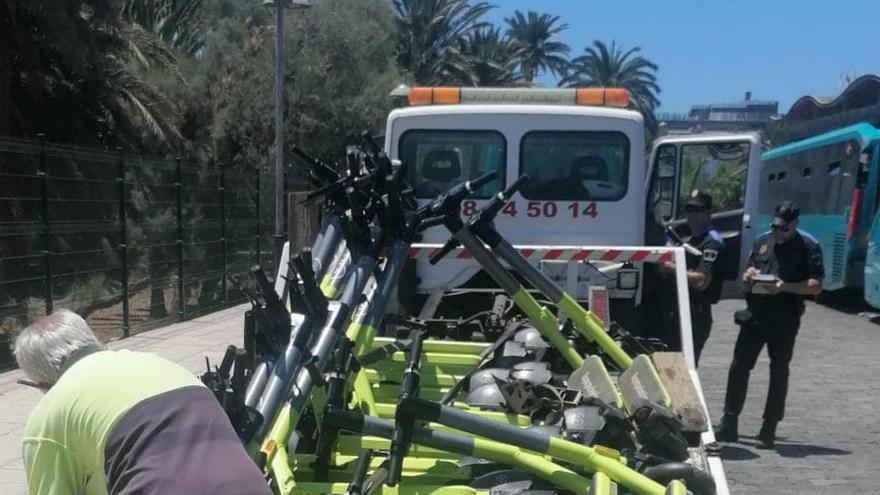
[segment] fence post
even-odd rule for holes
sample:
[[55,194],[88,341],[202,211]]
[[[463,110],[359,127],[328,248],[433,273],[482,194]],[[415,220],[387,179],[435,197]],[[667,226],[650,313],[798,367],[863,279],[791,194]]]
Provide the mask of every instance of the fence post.
[[259,167],[254,167],[255,175],[255,203],[256,225],[256,242],[255,265],[261,265],[261,237],[262,229],[261,225],[260,204],[261,197],[260,194],[260,171]]
[[222,265],[222,280],[223,300],[224,304],[228,303],[227,270],[227,226],[226,203],[226,190],[225,161],[221,161],[220,189],[221,226]]
[[122,324],[123,338],[128,337],[130,333],[128,262],[127,229],[127,223],[125,201],[125,162],[123,152],[121,148],[117,148],[118,154],[118,163],[117,178],[119,201],[119,229],[120,241],[119,245],[122,282],[122,304],[123,320]]
[[176,196],[176,206],[177,236],[176,240],[178,259],[178,283],[177,292],[178,306],[177,311],[179,321],[185,320],[185,309],[186,301],[184,297],[184,279],[185,275],[184,270],[184,250],[183,227],[182,190],[182,169],[181,160],[178,156],[176,160],[176,178],[175,182]]
[[313,239],[319,228],[319,219],[318,207],[315,202],[309,203],[305,202],[308,196],[308,191],[297,191],[288,193],[288,228],[289,252],[291,255],[298,254],[304,247],[310,247]]
[[54,303],[53,282],[53,276],[51,264],[51,228],[49,212],[49,203],[48,192],[49,186],[48,163],[46,149],[47,144],[45,134],[37,134],[40,144],[40,163],[37,176],[41,178],[41,202],[43,226],[43,241],[44,273],[45,289],[44,293],[45,305],[45,311],[48,316],[53,310]]

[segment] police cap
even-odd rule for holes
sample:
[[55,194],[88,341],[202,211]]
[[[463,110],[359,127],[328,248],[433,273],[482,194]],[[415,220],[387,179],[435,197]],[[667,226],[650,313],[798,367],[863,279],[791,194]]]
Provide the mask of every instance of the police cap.
[[785,226],[795,220],[799,217],[800,209],[796,203],[792,201],[786,201],[776,206],[771,224],[777,226]]

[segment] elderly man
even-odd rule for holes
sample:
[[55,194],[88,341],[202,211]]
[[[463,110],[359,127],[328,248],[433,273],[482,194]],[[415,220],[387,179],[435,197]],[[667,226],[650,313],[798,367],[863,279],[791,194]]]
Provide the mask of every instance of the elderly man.
[[271,493],[257,467],[248,457],[222,409],[210,391],[187,370],[156,355],[125,350],[115,351],[104,350],[83,318],[68,310],[60,310],[37,320],[17,337],[14,348],[15,357],[21,368],[45,393],[26,425],[22,444],[30,494],[185,494],[208,493],[212,495],[252,494],[267,495]]

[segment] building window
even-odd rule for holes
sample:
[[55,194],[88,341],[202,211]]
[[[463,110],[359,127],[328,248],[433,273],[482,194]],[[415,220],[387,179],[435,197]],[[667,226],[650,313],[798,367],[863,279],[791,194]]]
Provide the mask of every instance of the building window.
[[828,167],[827,175],[831,176],[835,176],[840,174],[841,168],[841,163],[840,161],[836,161],[829,164]]

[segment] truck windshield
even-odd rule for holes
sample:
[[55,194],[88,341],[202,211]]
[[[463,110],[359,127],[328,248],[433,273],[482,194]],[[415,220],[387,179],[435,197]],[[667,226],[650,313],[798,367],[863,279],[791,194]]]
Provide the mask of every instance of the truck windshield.
[[416,197],[420,199],[432,199],[455,185],[493,171],[498,174],[499,179],[485,186],[475,194],[476,198],[488,198],[501,189],[504,183],[506,156],[506,142],[503,135],[496,131],[410,130],[401,135],[399,146],[399,156],[407,166],[407,176],[409,183],[415,187]]
[[565,131],[533,131],[524,136],[521,143],[520,160],[520,173],[528,174],[531,179],[522,190],[523,196],[529,200],[615,201],[621,198],[626,194],[629,166],[629,139],[621,132]]

